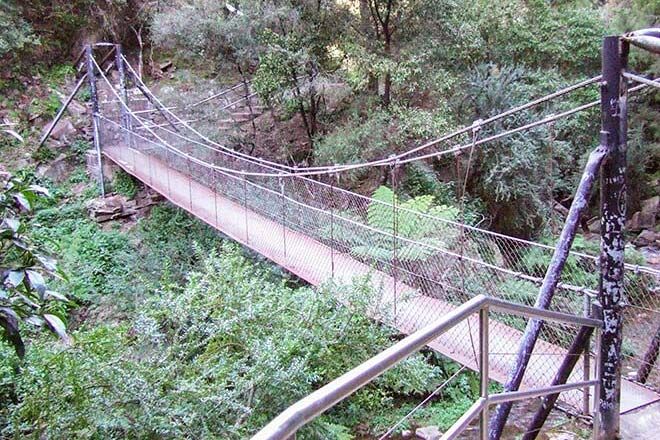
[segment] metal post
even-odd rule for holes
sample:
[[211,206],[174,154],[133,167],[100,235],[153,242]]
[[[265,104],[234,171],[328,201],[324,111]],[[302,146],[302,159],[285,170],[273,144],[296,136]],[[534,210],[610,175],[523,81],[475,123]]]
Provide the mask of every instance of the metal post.
[[242,176],[243,180],[243,198],[244,210],[245,230],[245,234],[246,244],[249,244],[248,221],[248,217],[247,194],[247,177],[248,176],[244,175]]
[[170,154],[171,154],[168,147],[166,146],[162,146],[165,150],[165,161],[167,165],[167,182],[168,196],[172,197],[170,196],[172,195],[171,186],[171,180],[170,173],[171,175],[171,170],[174,166],[174,161],[170,159]]
[[218,202],[218,191],[217,170],[214,168],[212,168],[212,180],[213,184],[214,202],[215,218],[215,222],[216,228],[219,228]]
[[[589,338],[584,348],[583,357],[583,380],[586,381],[590,380],[590,360],[591,352],[590,348],[591,344],[591,338]],[[582,409],[583,415],[588,416],[590,412],[590,387],[585,387],[583,393],[583,407]],[[585,293],[583,298],[583,312],[585,317],[590,318],[591,316],[591,299],[589,295]]]
[[120,99],[119,106],[121,118],[121,126],[124,130],[127,147],[132,148],[131,137],[129,130],[129,116],[126,108],[128,105],[128,95],[126,85],[126,81],[125,68],[122,57],[122,46],[118,43],[115,47],[115,61],[118,74],[119,88],[119,97]]
[[628,45],[615,36],[604,38],[602,54],[601,119],[601,144],[607,146],[607,157],[601,167],[601,238],[599,300],[602,310],[604,326],[600,360],[601,383],[598,417],[601,428],[599,440],[619,439],[621,371],[621,355],[623,312],[622,296],[624,285],[624,251],[625,239],[623,231],[626,214],[626,142],[627,120],[626,99],[627,95],[626,81],[622,81],[622,74],[627,62]]
[[40,147],[47,141],[55,127],[58,123],[66,110],[87,79],[85,75],[78,80],[74,89],[64,102],[62,106],[48,127],[46,131],[41,138],[38,147]]
[[[599,411],[600,401],[598,397],[601,393],[601,381],[599,380],[594,387],[593,393],[594,397],[593,402],[593,416],[592,420],[593,426],[593,439],[599,439],[600,437],[601,424],[600,426],[598,411]],[[597,327],[594,329],[595,335],[595,346],[594,353],[595,357],[594,364],[595,371],[593,376],[597,379],[601,379],[602,375],[601,370],[601,364],[600,364],[602,344],[602,330]],[[594,313],[595,316],[602,317],[599,309],[598,314]]]
[[191,214],[193,212],[192,201],[193,200],[192,193],[192,173],[191,162],[190,158],[187,158],[188,177],[189,187],[189,206]]
[[489,406],[488,402],[489,368],[489,308],[485,305],[479,312],[479,327],[480,349],[480,395],[485,401],[482,411],[480,421],[480,440],[487,440],[489,435]]
[[99,115],[100,110],[99,105],[96,81],[96,71],[93,59],[93,53],[92,46],[88,45],[86,48],[87,70],[87,75],[89,82],[92,107],[93,142],[97,155],[97,160],[99,169],[100,189],[102,197],[105,197],[105,192],[103,168],[99,128],[100,124]]
[[282,206],[282,221],[283,243],[283,247],[284,257],[286,260],[287,256],[286,233],[286,201],[284,197],[284,185],[283,178],[279,176],[280,190],[280,195]]
[[396,172],[398,163],[398,161],[393,165],[391,175],[392,179],[393,195],[393,253],[392,263],[393,285],[394,305],[393,303],[394,313],[394,324],[396,324],[397,320],[398,280],[398,274],[397,267],[398,263],[397,246],[398,223],[397,200],[397,179]]
[[335,251],[334,228],[334,218],[335,200],[334,179],[338,179],[338,174],[333,175],[335,176],[330,176],[331,205],[330,208],[330,239],[331,261],[331,276],[334,281],[335,274],[335,264],[334,255]]

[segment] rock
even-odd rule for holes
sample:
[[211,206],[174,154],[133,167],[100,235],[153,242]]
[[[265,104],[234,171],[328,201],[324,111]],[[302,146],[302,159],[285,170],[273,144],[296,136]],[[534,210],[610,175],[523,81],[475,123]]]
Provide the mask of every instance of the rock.
[[56,159],[45,165],[39,166],[36,172],[39,177],[47,177],[56,183],[60,183],[65,181],[76,166],[76,162],[74,157],[64,154],[60,154]]
[[170,60],[168,60],[160,64],[159,65],[159,69],[164,72],[166,71],[173,66],[173,62]]
[[438,440],[442,437],[442,433],[437,426],[426,426],[428,427],[419,428],[415,431],[415,435],[419,438],[425,440]]
[[136,214],[136,210],[127,207],[127,201],[125,197],[118,195],[115,195],[103,198],[94,199],[88,203],[87,208],[90,216],[99,223],[103,223],[111,220],[115,220],[130,217]]
[[639,211],[634,213],[630,220],[628,221],[626,226],[628,230],[633,231],[639,231],[642,229],[640,220],[641,212],[640,213]]
[[648,229],[642,231],[633,242],[634,246],[648,246],[654,244],[656,240],[660,239],[660,234]]
[[655,196],[642,202],[642,207],[639,220],[641,230],[642,229],[651,229],[655,227],[656,218],[660,209],[660,196]]
[[600,233],[601,229],[601,225],[600,218],[596,217],[594,218],[589,220],[588,223],[588,228],[589,232],[594,233]]
[[[58,140],[70,140],[69,138],[74,135],[77,131],[71,120],[64,118],[59,121],[55,126],[51,133],[51,137]],[[46,129],[47,130],[51,124],[49,124]]]
[[72,101],[67,108],[67,110],[70,114],[76,118],[80,118],[86,115],[87,111],[87,108],[83,105],[75,101]]
[[401,434],[401,437],[405,439],[410,438],[414,435],[413,434],[412,431],[408,430],[403,430]]

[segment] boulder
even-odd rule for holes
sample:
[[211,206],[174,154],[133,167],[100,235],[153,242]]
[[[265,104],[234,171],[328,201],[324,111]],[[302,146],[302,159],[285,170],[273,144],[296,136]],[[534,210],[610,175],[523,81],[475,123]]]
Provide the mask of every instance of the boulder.
[[628,230],[633,231],[639,231],[642,229],[640,220],[641,212],[640,213],[639,211],[634,213],[630,220],[628,221],[626,226]]
[[637,246],[648,246],[654,244],[656,240],[660,240],[660,235],[652,230],[645,229],[633,240],[633,244]]
[[75,101],[72,101],[67,108],[67,110],[70,114],[76,118],[80,118],[86,115],[87,111],[87,108],[83,105]]
[[660,209],[660,196],[655,196],[642,202],[642,208],[640,214],[640,224],[641,228],[648,229],[654,228],[657,216]]
[[54,160],[37,168],[36,173],[39,177],[45,177],[56,183],[62,183],[67,179],[76,166],[76,162],[75,157],[66,154],[62,154]]
[[442,437],[442,433],[437,426],[426,426],[428,427],[419,428],[415,431],[415,435],[419,438],[425,440],[438,440]]
[[[50,136],[55,139],[60,140],[71,140],[71,137],[75,134],[77,130],[73,124],[70,119],[63,118],[56,124],[52,131]],[[52,123],[47,126],[46,130],[50,127]]]

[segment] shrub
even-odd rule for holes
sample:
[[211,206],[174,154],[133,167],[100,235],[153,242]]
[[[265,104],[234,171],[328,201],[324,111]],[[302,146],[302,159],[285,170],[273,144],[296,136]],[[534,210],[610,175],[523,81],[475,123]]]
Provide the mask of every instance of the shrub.
[[22,49],[27,46],[32,45],[39,44],[39,40],[32,32],[31,26],[20,16],[18,9],[12,0],[0,2],[0,59],[13,51]]
[[66,287],[73,297],[79,300],[88,301],[95,297],[102,295],[131,292],[135,285],[134,274],[126,273],[133,265],[134,249],[127,236],[116,230],[105,231],[96,223],[87,219],[82,204],[74,204],[63,207],[56,207],[42,210],[37,213],[34,220],[36,228],[34,234],[39,241],[50,243],[50,247],[60,254],[62,267],[70,275]]
[[[3,356],[0,365],[0,394],[16,396],[12,403],[0,410],[0,428],[5,436],[33,435],[54,438],[246,438],[293,402],[391,344],[393,332],[369,320],[361,309],[371,293],[364,283],[343,289],[353,305],[350,309],[336,305],[330,286],[317,291],[288,288],[264,266],[251,264],[234,246],[225,245],[220,255],[212,254],[182,289],[166,289],[146,301],[137,316],[127,325],[105,325],[76,332],[77,345],[66,349],[37,340],[20,375],[9,368],[12,356]],[[337,425],[349,411],[359,420],[375,407],[393,404],[397,396],[427,393],[439,380],[440,369],[427,364],[422,356],[414,356],[346,403],[301,432],[300,438],[346,438],[346,430]]]
[[112,187],[115,192],[126,197],[130,199],[134,198],[137,194],[139,187],[139,182],[129,174],[122,170],[116,173],[112,183]]
[[28,184],[26,179],[9,176],[0,176],[0,325],[1,329],[0,336],[10,342],[20,357],[24,356],[25,348],[22,335],[23,323],[33,327],[46,327],[65,340],[69,340],[63,320],[66,310],[66,297],[48,287],[47,281],[57,277],[64,278],[64,274],[57,264],[31,236],[31,226],[24,215],[33,211],[39,199],[50,195],[45,188]]
[[[336,237],[342,237],[350,248],[351,252],[361,257],[371,259],[388,264],[395,258],[394,245],[395,219],[397,236],[408,239],[417,243],[401,240],[397,241],[397,249],[396,260],[406,262],[423,261],[435,253],[433,247],[448,248],[455,237],[451,230],[445,231],[444,235],[438,233],[444,225],[442,222],[425,216],[434,217],[447,220],[456,220],[458,213],[458,208],[444,205],[436,205],[433,195],[420,196],[404,201],[400,200],[389,187],[381,186],[372,195],[373,200],[367,208],[366,223],[372,228],[380,232],[373,231],[365,228],[360,228],[357,232],[349,226],[346,231],[336,233]],[[394,203],[398,207],[396,218],[394,212]],[[416,244],[421,242],[426,245]]]

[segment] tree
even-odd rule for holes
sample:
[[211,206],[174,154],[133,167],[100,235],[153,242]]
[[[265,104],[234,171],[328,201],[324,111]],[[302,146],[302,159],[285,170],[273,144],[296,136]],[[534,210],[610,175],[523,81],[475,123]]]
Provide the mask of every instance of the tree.
[[22,17],[19,10],[11,0],[9,1],[0,3],[0,58],[10,55],[12,51],[20,50],[27,46],[40,43],[38,39],[32,32],[32,27]]
[[318,128],[318,117],[323,99],[322,79],[333,67],[327,52],[329,47],[341,38],[344,28],[341,8],[330,0],[269,0],[261,2],[243,2],[230,9],[223,4],[208,0],[195,0],[186,2],[176,1],[155,16],[154,38],[157,43],[183,48],[212,61],[217,66],[224,62],[230,62],[245,81],[253,74],[253,85],[261,98],[272,104],[279,103],[299,114],[309,141],[310,151]]
[[447,19],[453,15],[449,11],[457,8],[452,0],[435,1],[427,0],[359,0],[351,10],[352,14],[350,38],[345,38],[342,47],[351,69],[359,74],[362,84],[371,93],[381,93],[381,102],[386,109],[392,102],[393,86],[407,86],[414,72],[420,73],[425,77],[433,76],[438,70],[438,66],[433,66],[431,57],[440,47],[445,46],[452,33]]
[[45,255],[39,247],[32,243],[27,232],[28,225],[24,220],[22,214],[31,211],[38,199],[48,195],[48,191],[44,188],[34,185],[28,185],[22,180],[5,174],[0,177],[0,241],[0,325],[3,330],[2,336],[12,344],[20,358],[24,356],[25,349],[21,331],[22,323],[37,327],[46,327],[58,335],[63,341],[68,341],[65,325],[60,316],[63,312],[63,304],[67,302],[66,297],[47,288],[46,277],[65,277],[53,259]]

